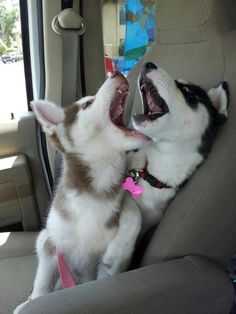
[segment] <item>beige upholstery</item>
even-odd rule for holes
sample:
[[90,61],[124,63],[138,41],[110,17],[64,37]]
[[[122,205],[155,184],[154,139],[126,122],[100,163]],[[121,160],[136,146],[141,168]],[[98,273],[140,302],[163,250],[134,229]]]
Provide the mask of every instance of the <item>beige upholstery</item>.
[[33,232],[15,232],[11,233],[1,233],[0,236],[0,314],[10,314],[16,306],[27,299],[31,291],[37,265],[35,250],[35,239],[37,234]]
[[235,12],[235,8],[236,4],[235,1],[227,0],[201,0],[197,1],[193,0],[171,0],[163,1],[158,2],[157,18],[158,34],[157,41],[162,44],[174,44],[178,43],[182,44],[206,41],[218,36],[218,35],[231,30],[236,27]]
[[32,288],[36,270],[36,255],[29,255],[20,257],[1,259],[0,262],[0,283],[1,287],[0,300],[0,313],[5,314],[10,314],[17,305],[23,302],[27,299],[30,294]]
[[[209,158],[177,196],[169,206],[146,251],[142,263],[143,268],[100,281],[88,283],[74,288],[47,295],[31,302],[20,313],[28,313],[113,313],[210,314],[228,314],[233,304],[233,289],[229,279],[221,269],[213,264],[220,264],[224,270],[236,246],[236,195],[235,191],[236,181],[235,161],[236,157],[236,35],[236,0],[158,0],[158,40],[143,59],[129,75],[131,84],[130,109],[127,113],[127,122],[133,106],[133,112],[140,111],[140,101],[136,87],[136,81],[142,63],[147,60],[152,61],[163,67],[175,77],[180,77],[209,88],[218,84],[223,80],[228,80],[231,92],[230,111],[229,120],[215,142],[214,148]],[[14,290],[19,275],[12,272],[8,258],[1,260],[3,267],[3,276],[10,278],[8,290],[9,295],[5,294],[4,304],[12,304],[12,295],[19,295],[13,301],[22,299],[31,286],[28,280],[22,291]],[[30,265],[31,256],[19,258],[20,265],[26,261]],[[19,269],[16,258],[12,257],[12,267]],[[5,314],[13,307],[5,305]],[[24,276],[28,278],[29,274],[24,267]],[[11,277],[11,273],[15,275],[16,279]],[[29,267],[32,271],[34,266]]]
[[45,297],[36,299],[28,304],[19,314],[85,314],[228,314],[230,310],[233,296],[233,289],[226,275],[213,265],[200,258],[192,257],[188,257],[180,259],[174,260],[154,265],[137,270],[117,275],[108,279],[92,282],[59,292],[49,294]]
[[37,235],[37,233],[33,232],[3,232],[5,233],[0,233],[0,259],[17,257],[31,255],[35,254],[35,243]]

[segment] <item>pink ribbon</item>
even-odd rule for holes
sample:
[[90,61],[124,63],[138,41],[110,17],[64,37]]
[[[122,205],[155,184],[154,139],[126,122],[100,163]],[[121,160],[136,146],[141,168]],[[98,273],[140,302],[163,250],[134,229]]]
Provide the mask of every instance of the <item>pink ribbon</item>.
[[75,286],[76,285],[70,270],[65,261],[62,255],[56,250],[56,253],[58,268],[60,276],[61,283],[63,288],[70,288]]

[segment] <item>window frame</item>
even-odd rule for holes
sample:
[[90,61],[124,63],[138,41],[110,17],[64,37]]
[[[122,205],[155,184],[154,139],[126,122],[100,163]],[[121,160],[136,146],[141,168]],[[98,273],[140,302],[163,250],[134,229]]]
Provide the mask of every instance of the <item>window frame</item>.
[[22,35],[22,42],[23,58],[24,66],[25,82],[27,99],[28,109],[29,111],[33,110],[30,107],[30,101],[34,99],[33,92],[32,75],[31,62],[30,41],[29,34],[29,30],[28,9],[28,1],[23,0],[19,0],[20,10],[21,31]]

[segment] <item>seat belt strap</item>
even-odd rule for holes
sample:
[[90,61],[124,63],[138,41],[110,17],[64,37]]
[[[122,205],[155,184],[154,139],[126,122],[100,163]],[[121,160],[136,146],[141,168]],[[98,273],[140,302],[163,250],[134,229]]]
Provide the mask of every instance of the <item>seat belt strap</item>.
[[[62,75],[61,98],[61,106],[63,107],[74,102],[82,96],[81,87],[81,80],[80,57],[80,40],[79,36],[83,34],[85,30],[85,22],[81,16],[72,8],[67,8],[63,10],[53,19],[52,24],[53,30],[58,34],[62,36]],[[59,152],[56,151],[55,158],[55,164],[54,187],[56,187],[59,181],[61,175],[62,161],[62,157]],[[68,7],[72,4],[68,2]]]
[[79,49],[80,42],[78,33],[73,30],[67,30],[62,32],[62,58],[63,62],[62,63],[62,92],[61,101],[63,107],[67,105],[72,103],[79,98],[81,98],[81,89],[80,68],[80,64],[78,54],[79,56],[80,48]]
[[80,67],[80,41],[79,37],[84,33],[85,29],[85,23],[82,17],[72,8],[67,8],[60,12],[53,20],[52,24],[54,31],[62,36],[62,87],[61,104],[63,107],[73,102],[82,96],[81,90]]

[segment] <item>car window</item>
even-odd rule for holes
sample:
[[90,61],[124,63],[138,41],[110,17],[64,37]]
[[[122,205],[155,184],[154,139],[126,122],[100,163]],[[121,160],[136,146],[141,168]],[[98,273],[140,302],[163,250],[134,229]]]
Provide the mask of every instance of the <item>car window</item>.
[[24,69],[23,56],[22,41],[19,0],[0,0],[0,91],[0,120],[9,120],[21,116],[23,112],[27,111],[27,100]]
[[104,2],[103,9],[103,33],[105,58],[106,72],[112,72],[117,70],[127,74],[146,52],[155,39],[155,21],[156,1],[150,0],[118,0],[116,1],[108,0]]

